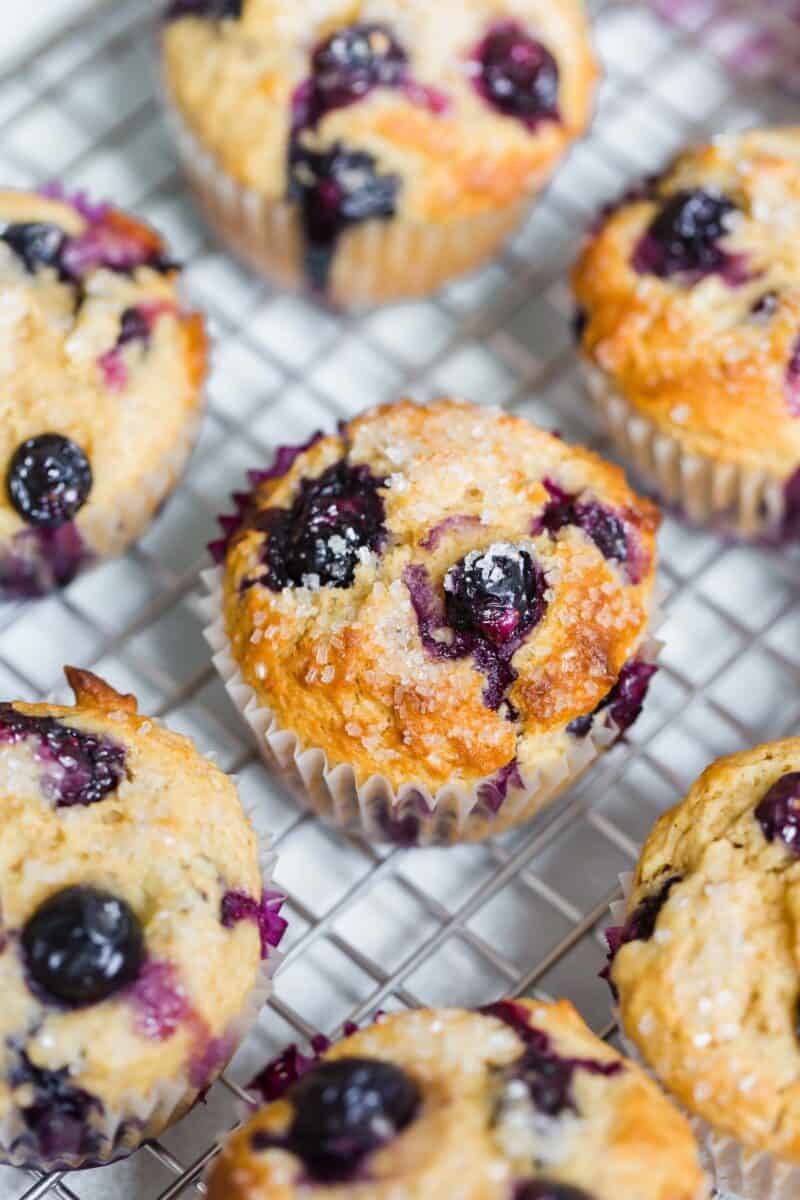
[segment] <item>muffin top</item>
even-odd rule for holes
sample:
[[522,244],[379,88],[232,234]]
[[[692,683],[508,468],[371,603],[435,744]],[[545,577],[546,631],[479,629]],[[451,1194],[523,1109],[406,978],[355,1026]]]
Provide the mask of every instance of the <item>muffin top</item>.
[[131,1097],[151,1097],[163,1082],[179,1080],[188,1092],[206,1086],[231,1048],[226,1040],[256,981],[261,957],[282,930],[273,893],[263,894],[257,844],[232,782],[185,738],[138,714],[133,697],[119,695],[91,673],[67,668],[76,706],[0,704],[0,914],[0,994],[0,1121],[17,1109],[26,1130],[14,1153],[34,1161],[95,1151],[95,1127],[111,1110],[129,1110]]
[[306,198],[312,181],[323,176],[352,193],[356,178],[358,195],[352,202],[362,216],[385,216],[387,207],[405,219],[440,222],[463,218],[508,205],[541,184],[570,141],[586,129],[596,72],[581,0],[297,0],[171,0],[164,37],[166,86],[195,132],[237,182],[274,198]]
[[4,485],[0,490],[0,539],[31,531],[56,531],[74,524],[102,552],[102,527],[164,462],[201,404],[200,386],[205,369],[205,340],[201,318],[181,313],[178,295],[179,268],[167,258],[161,239],[148,227],[109,206],[90,206],[81,196],[70,202],[52,188],[49,195],[0,190],[0,460]]
[[[645,1200],[699,1200],[707,1195],[690,1126],[643,1072],[593,1035],[567,1000],[554,1004],[522,1000],[499,1002],[482,1011],[430,1010],[392,1015],[338,1043],[313,1064],[294,1054],[265,1073],[263,1080],[268,1098],[280,1097],[259,1112],[227,1142],[209,1183],[210,1200],[290,1200],[321,1184],[331,1200],[361,1196],[368,1180],[370,1200],[421,1200],[459,1195],[460,1200]],[[304,1073],[287,1088],[299,1065]]]
[[647,182],[610,213],[590,239],[577,265],[574,281],[581,317],[583,347],[591,362],[606,373],[627,401],[691,451],[724,463],[762,469],[783,482],[800,464],[800,129],[788,128],[721,136],[710,145],[685,151],[662,177]]
[[540,768],[553,768],[592,731],[625,728],[636,716],[653,667],[638,660],[646,637],[655,568],[656,509],[630,491],[620,470],[515,416],[444,398],[422,408],[407,400],[368,411],[329,436],[316,435],[305,447],[281,450],[273,470],[251,473],[253,493],[235,496],[239,514],[222,520],[226,537],[211,548],[224,563],[224,613],[226,632],[246,683],[304,747],[324,748],[329,765],[353,764],[359,783],[380,772],[397,788],[414,781],[434,795],[446,782],[472,786],[485,779],[501,791]]
[[662,817],[645,845],[636,874],[625,927],[612,932],[612,980],[618,992],[624,1027],[662,1081],[688,1109],[748,1146],[800,1164],[800,938],[800,737],[761,746],[712,763],[677,807]]

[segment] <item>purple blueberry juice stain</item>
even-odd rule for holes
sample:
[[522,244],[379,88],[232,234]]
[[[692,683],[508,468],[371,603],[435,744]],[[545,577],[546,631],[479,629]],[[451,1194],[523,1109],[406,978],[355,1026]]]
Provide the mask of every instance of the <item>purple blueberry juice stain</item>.
[[661,207],[634,249],[632,263],[635,270],[641,274],[652,274],[664,280],[680,274],[693,283],[710,274],[720,274],[730,286],[740,285],[751,277],[741,256],[733,255],[724,250],[720,243],[730,230],[731,217],[738,211],[736,205],[722,194],[702,189],[678,191],[661,202]]
[[646,554],[634,530],[622,514],[596,501],[580,499],[578,494],[569,493],[553,480],[548,478],[542,482],[551,498],[532,525],[531,531],[534,536],[546,531],[553,537],[564,527],[574,526],[582,530],[594,543],[606,559],[623,564],[628,581],[634,585],[641,582],[649,565]]
[[170,1038],[182,1024],[192,1019],[192,1009],[175,966],[171,963],[152,960],[145,963],[136,982],[127,990],[126,997],[134,1013],[134,1029],[144,1038],[156,1041],[164,1041]]
[[450,568],[445,577],[442,597],[433,588],[426,568],[420,564],[411,564],[404,570],[403,576],[417,620],[420,637],[426,653],[432,658],[452,661],[472,655],[475,667],[487,677],[482,699],[488,708],[499,709],[517,675],[510,662],[531,630],[542,620],[546,607],[546,578],[528,550],[504,543],[498,543],[485,550],[473,551]]
[[609,983],[613,993],[616,995],[616,990],[610,976],[611,968],[616,957],[622,946],[635,941],[649,941],[653,936],[659,916],[670,895],[673,888],[682,881],[682,876],[673,873],[651,895],[644,898],[622,926],[610,927],[604,932],[608,947],[607,964],[601,974]]
[[779,306],[780,301],[779,294],[773,290],[764,293],[755,300],[751,306],[749,314],[752,319],[764,322],[768,321],[775,313]]
[[57,808],[92,805],[101,801],[117,789],[125,777],[126,750],[108,738],[69,726],[54,718],[29,716],[17,711],[11,704],[3,703],[0,707],[0,743],[15,744],[35,738],[35,758],[45,766],[42,784],[46,796]]
[[766,839],[770,842],[781,840],[794,855],[800,856],[800,772],[791,772],[782,776],[766,793],[755,809],[755,816]]
[[241,891],[229,890],[222,897],[220,919],[224,928],[231,928],[242,920],[253,921],[257,926],[260,936],[262,960],[267,960],[272,949],[278,946],[287,928],[287,921],[280,914],[280,910],[285,901],[285,897],[277,891],[265,890],[259,900]]
[[583,1190],[570,1185],[545,1179],[519,1181],[515,1186],[513,1194],[513,1200],[592,1200],[591,1196]]
[[505,1082],[520,1081],[524,1084],[537,1111],[549,1117],[557,1117],[566,1111],[579,1112],[572,1088],[575,1073],[581,1071],[608,1078],[619,1075],[625,1068],[621,1062],[602,1062],[597,1060],[561,1056],[555,1049],[549,1036],[529,1023],[528,1009],[507,1000],[482,1008],[481,1013],[495,1017],[511,1027],[525,1046],[522,1056],[501,1070]]
[[516,22],[509,20],[496,23],[471,56],[473,82],[477,91],[489,105],[502,114],[520,120],[532,133],[543,121],[560,121],[558,104],[559,70],[556,61],[548,49]]
[[418,543],[421,548],[431,552],[435,552],[448,533],[462,531],[466,529],[480,527],[481,521],[480,516],[465,514],[456,514],[442,520],[432,527]]
[[511,788],[521,789],[524,785],[516,757],[498,771],[493,777],[480,785],[477,791],[479,802],[491,815],[496,816],[501,809]]
[[431,814],[424,797],[419,791],[414,790],[404,796],[402,800],[395,804],[388,799],[384,799],[376,804],[372,814],[372,818],[386,841],[399,847],[409,849],[419,846],[423,822],[429,818]]
[[800,540],[800,466],[792,474],[784,485],[784,512],[781,525],[781,538],[787,541]]
[[73,521],[68,522],[57,529],[33,528],[20,531],[7,544],[6,552],[0,555],[0,599],[6,601],[37,598],[68,584],[92,561],[93,556]]
[[10,1072],[8,1081],[11,1088],[30,1088],[32,1101],[19,1111],[28,1133],[16,1139],[10,1149],[16,1154],[30,1154],[32,1161],[53,1162],[72,1155],[89,1156],[99,1153],[101,1143],[100,1132],[89,1123],[92,1113],[102,1114],[103,1106],[99,1098],[71,1083],[68,1069],[50,1070],[36,1066],[24,1050],[14,1047],[19,1057]]
[[800,335],[793,344],[791,354],[786,369],[784,387],[787,405],[792,416],[796,418],[800,417]]
[[573,737],[585,738],[591,731],[595,715],[607,709],[618,733],[622,735],[634,724],[641,712],[652,678],[658,669],[655,664],[634,658],[630,660],[623,666],[616,684],[592,713],[573,719],[566,728]]
[[138,341],[146,348],[149,346],[156,323],[161,316],[175,311],[173,304],[157,302],[127,308],[121,313],[119,334],[113,347],[100,356],[98,362],[108,388],[113,391],[122,391],[128,384],[128,370],[124,357],[121,352],[125,346]]
[[201,1091],[207,1089],[229,1060],[236,1047],[237,1039],[232,1033],[216,1037],[208,1036],[207,1029],[198,1022],[198,1031],[200,1035],[196,1039],[197,1044],[189,1064],[189,1081],[192,1087]]

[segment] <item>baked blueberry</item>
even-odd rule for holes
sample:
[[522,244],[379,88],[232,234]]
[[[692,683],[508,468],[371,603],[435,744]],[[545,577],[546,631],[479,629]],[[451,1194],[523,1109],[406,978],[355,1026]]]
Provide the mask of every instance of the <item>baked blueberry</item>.
[[299,203],[306,248],[306,270],[309,282],[316,291],[324,292],[328,285],[333,258],[339,238],[346,229],[369,220],[385,220],[395,215],[400,182],[396,175],[379,173],[375,159],[367,152],[351,149],[338,142],[328,150],[316,152],[303,146],[294,146],[291,155],[291,195]]
[[54,802],[56,808],[91,805],[101,801],[119,786],[125,775],[125,749],[106,737],[66,725],[53,717],[34,717],[20,712],[10,704],[4,702],[0,707],[0,742],[15,743],[31,738],[36,740],[35,757],[46,766],[42,786],[46,796]]
[[800,417],[800,336],[794,342],[786,369],[785,382],[785,390],[786,400],[789,410],[793,417]]
[[67,238],[63,231],[56,225],[45,222],[22,222],[7,225],[0,236],[24,264],[26,269],[33,274],[39,267],[51,267],[61,272],[61,254]]
[[8,469],[6,483],[9,499],[14,508],[28,524],[55,529],[72,520],[87,501],[93,483],[91,467],[84,451],[73,440],[56,433],[44,433],[22,443],[13,454]]
[[102,1112],[103,1106],[98,1098],[71,1082],[68,1069],[50,1070],[35,1065],[24,1051],[19,1049],[17,1061],[10,1073],[9,1080],[12,1087],[22,1089],[29,1093],[30,1101],[20,1110],[23,1121],[31,1137],[31,1159],[53,1161],[64,1155],[93,1155],[100,1139],[88,1120],[93,1111]]
[[638,582],[640,566],[637,562],[632,533],[621,515],[597,501],[579,499],[577,495],[569,493],[552,480],[546,479],[545,485],[551,499],[533,525],[533,532],[538,533],[545,530],[555,536],[560,529],[572,525],[582,529],[595,544],[606,559],[628,564],[628,574],[632,582]]
[[784,775],[769,789],[755,809],[755,816],[767,840],[771,842],[777,839],[781,840],[794,854],[800,856],[800,772],[791,772]]
[[417,1084],[403,1071],[392,1063],[368,1058],[346,1058],[320,1063],[305,1074],[286,1095],[296,1110],[287,1138],[287,1148],[301,1158],[314,1179],[328,1181],[345,1178],[354,1173],[363,1158],[396,1136],[413,1120],[421,1100]]
[[736,212],[736,205],[724,195],[706,189],[678,190],[666,200],[635,248],[632,264],[638,272],[656,275],[663,278],[682,273],[708,274],[722,270],[730,258],[719,244],[729,230],[731,215]]
[[145,312],[139,306],[126,308],[122,313],[120,319],[120,328],[116,345],[122,346],[136,340],[148,341],[151,334],[151,322]]
[[512,545],[500,544],[487,549],[473,551],[447,573],[444,582],[446,615],[452,628],[461,632],[476,632],[497,646],[507,642],[521,629],[529,625],[533,613],[540,605],[541,578],[529,553]]
[[28,973],[37,990],[46,997],[72,1008],[98,1003],[116,993],[136,979],[144,962],[144,939],[138,919],[126,902],[110,893],[87,885],[78,885],[56,892],[40,905],[27,922],[21,934],[21,944]]
[[379,491],[384,482],[375,478],[366,466],[352,466],[344,459],[328,467],[319,477],[302,480],[296,500],[289,510],[268,509],[257,521],[257,526],[269,533],[265,548],[266,575],[259,580],[276,592],[289,585],[328,586],[342,588],[351,586],[362,553],[379,551],[385,538],[384,507]]
[[206,18],[211,20],[240,19],[242,14],[243,0],[171,0],[165,11],[165,20],[169,21],[178,19],[185,16],[194,16]]
[[584,1190],[569,1185],[543,1179],[519,1182],[516,1186],[514,1193],[513,1200],[593,1200]]
[[475,84],[482,96],[496,109],[506,115],[520,119],[532,131],[542,120],[558,120],[559,69],[555,59],[548,49],[515,21],[498,22],[479,47],[475,57],[478,68],[475,77]]
[[574,719],[568,726],[568,730],[573,736],[581,738],[587,736],[592,727],[594,716],[606,709],[610,709],[610,714],[616,728],[620,734],[625,732],[634,724],[641,712],[651,680],[657,670],[655,664],[639,659],[632,659],[623,666],[616,684],[592,713]]
[[765,321],[772,317],[779,307],[780,300],[778,292],[773,289],[764,293],[755,300],[751,306],[750,311],[750,316],[757,319]]
[[319,107],[323,112],[348,105],[361,99],[376,87],[396,87],[401,85],[407,76],[408,62],[406,53],[386,27],[378,24],[355,24],[335,31],[314,53],[312,61],[313,79]]

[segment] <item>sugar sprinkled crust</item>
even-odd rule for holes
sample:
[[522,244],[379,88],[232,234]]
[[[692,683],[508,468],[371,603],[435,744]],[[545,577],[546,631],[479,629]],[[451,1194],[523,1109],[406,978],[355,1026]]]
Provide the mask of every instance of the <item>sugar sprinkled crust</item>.
[[[14,1109],[24,1109],[20,1146],[1,1148],[34,1161],[82,1149],[91,1157],[94,1125],[116,1112],[123,1124],[166,1084],[184,1087],[186,1108],[216,1074],[234,1048],[226,1041],[256,982],[262,948],[256,920],[222,920],[224,895],[261,899],[262,884],[256,840],[231,781],[184,737],[139,714],[133,696],[122,696],[89,672],[67,669],[76,706],[16,703],[0,712],[0,910],[3,920],[0,941],[0,1130],[6,1131]],[[115,895],[130,906],[143,929],[145,958],[141,976],[130,986],[100,1002],[71,1010],[31,986],[20,938],[31,915],[45,900],[72,886],[90,886]],[[90,736],[115,754],[119,778],[78,800],[68,787],[76,753],[68,746],[54,757],[39,738],[54,726]],[[9,724],[16,714],[46,722],[22,739],[14,737]],[[67,1117],[78,1115],[70,1096],[84,1096],[85,1126],[71,1127]],[[134,1120],[129,1136],[144,1134]]]
[[[513,1010],[513,1017],[543,1033],[555,1055],[597,1063],[600,1071],[575,1070],[570,1085],[574,1108],[546,1117],[532,1109],[523,1085],[514,1079],[514,1063],[524,1054],[525,1044],[514,1029],[496,1016],[456,1010],[426,1010],[381,1018],[376,1024],[341,1041],[323,1056],[323,1062],[357,1057],[383,1060],[400,1067],[418,1084],[421,1099],[415,1120],[369,1158],[355,1181],[325,1187],[338,1200],[362,1194],[366,1185],[373,1200],[430,1200],[458,1195],[465,1200],[508,1200],[517,1184],[543,1179],[578,1189],[593,1200],[699,1200],[707,1195],[690,1127],[639,1068],[621,1058],[591,1033],[568,1001],[551,1004],[522,1000],[497,1007]],[[228,1141],[209,1181],[209,1200],[289,1200],[306,1194],[302,1163],[292,1154],[280,1149],[256,1150],[260,1133],[279,1138],[291,1124],[294,1111],[290,1094],[261,1110]]]
[[798,1040],[798,1001],[800,997],[800,962],[797,932],[800,897],[800,862],[792,847],[793,808],[788,807],[787,842],[775,832],[781,824],[763,824],[756,810],[777,781],[800,770],[800,738],[789,738],[715,761],[698,779],[684,800],[660,819],[642,851],[628,908],[629,917],[668,886],[666,897],[658,902],[652,936],[623,942],[611,969],[625,1030],[664,1084],[689,1110],[752,1150],[767,1151],[779,1158],[800,1164],[800,1044]]
[[[147,521],[168,490],[186,455],[201,411],[206,346],[201,317],[182,312],[178,293],[179,269],[168,261],[162,240],[147,226],[108,206],[89,206],[84,200],[0,190],[0,560],[0,591],[21,594],[44,589],[51,574],[69,574],[69,565],[36,561],[68,553],[75,558],[118,551]],[[12,457],[22,443],[49,432],[71,440],[86,456],[92,473],[91,490],[73,522],[44,538],[12,504],[6,477]],[[65,248],[50,257],[36,246],[26,262],[23,238],[38,226],[56,243],[63,235]]]
[[[442,106],[420,103],[420,93],[379,88],[360,102],[328,113],[306,142],[321,151],[340,141],[375,155],[382,170],[398,174],[403,181],[398,213],[403,219],[446,222],[512,204],[528,190],[539,187],[569,143],[587,127],[597,68],[588,42],[588,26],[579,0],[513,0],[448,0],[433,4],[425,0],[327,0],[287,5],[274,0],[246,0],[241,19],[217,22],[191,16],[168,24],[164,37],[167,88],[194,131],[240,184],[281,199],[288,191],[287,169],[293,93],[307,79],[311,52],[338,27],[363,21],[389,27],[408,53],[416,84],[446,98]],[[558,62],[560,121],[541,122],[534,131],[486,106],[471,83],[469,56],[495,21],[519,21],[538,36]]]
[[[781,483],[800,465],[800,409],[797,402],[800,334],[800,129],[787,128],[721,136],[709,145],[686,150],[662,178],[647,184],[611,212],[588,241],[574,273],[575,294],[583,315],[582,345],[590,361],[607,376],[626,401],[684,448],[713,461],[762,470]],[[718,258],[717,269],[660,274],[641,269],[642,239],[672,196],[700,189],[732,205],[721,219],[721,236],[704,249]]]
[[[283,474],[259,482],[225,546],[225,622],[232,649],[246,681],[304,745],[324,748],[330,765],[352,763],[360,782],[380,772],[397,788],[408,781],[424,784],[433,795],[446,782],[458,779],[471,786],[515,765],[524,775],[558,758],[575,735],[566,726],[600,706],[646,638],[655,567],[656,509],[630,491],[621,472],[587,451],[570,447],[522,419],[449,399],[422,408],[408,401],[372,410],[301,451]],[[343,460],[376,479],[386,522],[381,544],[360,548],[349,587],[320,586],[319,578],[304,574],[300,586],[269,586],[263,567],[275,535],[264,532],[278,509],[285,515],[307,486]],[[451,655],[434,640],[454,642],[458,635],[443,629],[426,638],[414,582],[421,573],[434,605],[445,603],[458,566],[480,552],[484,569],[521,551],[535,564],[537,597],[503,680],[492,696],[492,666],[477,652]],[[553,504],[553,489],[594,501],[603,512],[619,514],[632,556],[627,564],[606,557],[585,530],[571,523],[537,531]]]

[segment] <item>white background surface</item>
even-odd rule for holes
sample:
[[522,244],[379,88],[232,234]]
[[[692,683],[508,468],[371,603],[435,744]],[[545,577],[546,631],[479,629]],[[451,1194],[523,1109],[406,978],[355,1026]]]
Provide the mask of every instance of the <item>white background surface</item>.
[[14,62],[24,53],[33,50],[69,23],[78,18],[95,4],[113,2],[113,0],[7,0],[2,6],[2,37],[0,41],[0,68]]

